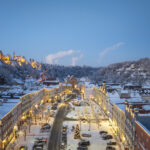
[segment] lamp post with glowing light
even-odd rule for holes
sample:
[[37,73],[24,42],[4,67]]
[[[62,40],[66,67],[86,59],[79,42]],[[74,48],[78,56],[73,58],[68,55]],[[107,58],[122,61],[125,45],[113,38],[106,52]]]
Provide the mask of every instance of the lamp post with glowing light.
[[26,116],[24,114],[21,119],[23,123],[24,123],[24,122],[26,118]]
[[17,133],[16,133],[18,130],[18,126],[16,124],[14,127],[14,137],[17,138]]
[[[43,110],[44,106],[43,108],[44,100],[42,98],[41,102],[40,107],[42,110],[42,120],[43,118]],[[41,118],[41,117],[40,116],[40,118]]]
[[36,103],[35,108],[36,108],[34,112],[35,116],[35,124],[36,122],[36,114],[38,107],[38,105]]
[[30,134],[31,123],[32,111],[31,109],[29,112],[30,117],[28,121],[29,127],[29,132]]
[[80,123],[79,121],[80,125],[80,131],[81,129],[81,120],[82,122],[81,117],[81,113],[79,108],[78,107],[77,111],[79,118]]

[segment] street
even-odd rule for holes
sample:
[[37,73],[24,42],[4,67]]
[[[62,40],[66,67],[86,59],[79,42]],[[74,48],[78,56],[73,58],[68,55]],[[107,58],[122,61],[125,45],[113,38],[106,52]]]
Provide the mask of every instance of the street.
[[66,113],[66,110],[68,105],[66,104],[61,104],[61,105],[56,115],[55,120],[52,127],[51,133],[49,138],[48,149],[49,150],[59,150],[60,144],[61,133],[61,129],[64,117]]
[[72,100],[74,97],[74,95],[69,95],[65,101],[65,103],[60,104],[60,106],[56,115],[55,118],[51,131],[48,144],[48,150],[58,150],[60,149],[61,137],[61,129],[63,122],[65,116],[67,112],[68,102]]

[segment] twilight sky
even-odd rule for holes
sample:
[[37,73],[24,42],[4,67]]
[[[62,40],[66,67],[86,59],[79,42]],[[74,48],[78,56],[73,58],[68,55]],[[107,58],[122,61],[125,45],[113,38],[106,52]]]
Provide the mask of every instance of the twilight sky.
[[136,60],[143,57],[150,57],[150,0],[0,0],[0,49],[6,54],[15,52],[17,55],[24,55],[27,59],[34,58],[35,60],[54,64],[71,65],[105,66],[112,63],[130,60]]

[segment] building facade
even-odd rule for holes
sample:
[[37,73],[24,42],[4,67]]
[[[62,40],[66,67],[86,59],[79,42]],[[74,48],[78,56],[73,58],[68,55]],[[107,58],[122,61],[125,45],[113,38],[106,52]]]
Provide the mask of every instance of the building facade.
[[136,138],[135,136],[136,140],[136,143],[135,150],[144,150],[142,149],[146,150],[150,150],[150,132],[147,128],[143,127],[145,126],[143,125],[138,121],[136,121]]
[[0,119],[0,150],[4,150],[12,139],[14,137],[15,137],[18,130],[23,123],[26,122],[29,116],[33,114],[31,113],[36,109],[34,108],[40,107],[40,105],[44,102],[48,102],[47,99],[49,99],[56,94],[58,94],[58,89],[54,88],[52,89],[43,89],[39,91],[25,95],[24,96],[20,98],[20,102],[8,113]]

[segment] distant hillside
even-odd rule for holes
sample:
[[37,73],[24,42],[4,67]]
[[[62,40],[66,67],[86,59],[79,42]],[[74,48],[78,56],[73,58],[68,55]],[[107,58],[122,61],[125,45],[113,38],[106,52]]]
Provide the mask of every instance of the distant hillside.
[[68,75],[72,75],[76,77],[76,78],[87,77],[92,78],[94,72],[98,71],[98,68],[95,68],[87,66],[82,66],[84,67],[78,66],[64,66],[56,65],[42,64],[42,68],[41,66],[42,71],[45,70],[47,70],[46,75],[48,77],[56,77],[60,79],[61,80],[62,80],[68,76]]
[[[57,65],[41,64],[32,60],[29,63],[28,61],[22,62],[15,60],[9,59],[9,64],[7,59],[7,62],[4,58],[2,62],[0,59],[0,84],[13,84],[13,80],[15,79],[19,79],[23,81],[28,77],[31,77],[35,79],[39,79],[40,78],[40,74],[46,70],[45,74],[47,78],[54,77],[58,78],[61,81],[69,75],[72,75],[78,78],[83,77],[89,77],[93,83],[99,83],[105,80],[107,82],[120,83],[122,84],[131,82],[132,83],[137,84],[141,84],[150,83],[150,58],[144,58],[137,61],[130,61],[112,64],[106,67],[93,68],[93,67],[86,66],[80,67],[82,66],[63,66]],[[7,63],[4,62],[6,61]]]
[[13,64],[9,65],[0,61],[0,84],[12,84],[14,79],[18,79],[22,80],[22,81],[26,79],[26,77],[32,76],[34,78],[38,79],[40,76],[40,70],[38,69],[33,68],[30,64],[22,64],[21,66],[16,63],[17,64]]
[[91,78],[93,74],[94,71],[95,73],[98,69],[99,68],[94,68],[86,66],[81,67],[79,66],[74,66],[76,67],[70,66],[63,66],[57,65],[41,64],[41,68],[37,69],[32,67],[31,64],[22,64],[21,66],[16,63],[17,64],[7,64],[0,61],[0,84],[13,84],[13,80],[15,79],[19,79],[23,81],[28,77],[31,77],[35,79],[40,79],[40,74],[46,70],[46,72],[45,74],[47,78],[55,77],[62,81],[63,80],[69,75],[72,75],[78,78],[83,77],[87,77]]
[[36,79],[38,79],[40,78],[40,74],[44,72],[47,78],[56,77],[54,78],[59,78],[59,80],[63,80],[65,78],[69,75],[72,75],[78,78],[83,77],[92,77],[93,73],[94,72],[98,70],[98,68],[94,68],[86,66],[81,67],[79,66],[74,66],[76,67],[70,66],[64,66],[56,65],[42,64],[38,62],[37,62],[33,59],[25,60],[27,59],[23,56],[16,56],[15,53],[7,55],[3,54],[2,50],[0,50],[0,84],[13,84],[14,80],[17,81],[14,79],[19,79],[18,82],[19,80],[23,81],[28,77]]
[[98,83],[104,80],[107,82],[120,83],[124,84],[125,83],[130,83],[128,82],[135,84],[141,84],[141,85],[146,83],[150,83],[150,58],[144,58],[137,61],[130,61],[118,63],[112,64],[106,67],[100,67],[98,71],[93,74],[92,80],[96,83]]

